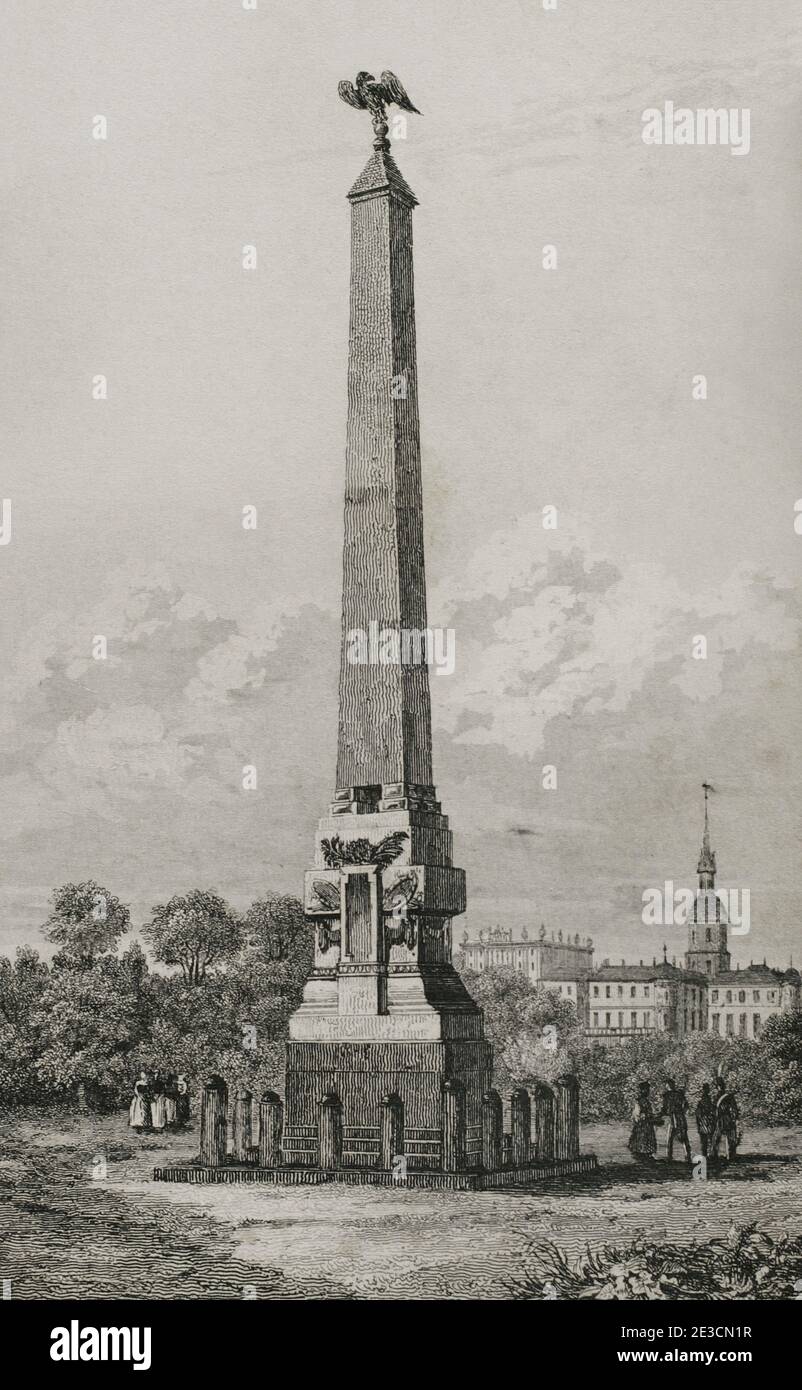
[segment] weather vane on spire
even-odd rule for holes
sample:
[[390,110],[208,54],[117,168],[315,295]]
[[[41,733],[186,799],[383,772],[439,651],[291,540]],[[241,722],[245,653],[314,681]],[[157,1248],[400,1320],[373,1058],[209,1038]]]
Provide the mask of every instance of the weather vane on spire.
[[409,98],[400,80],[391,71],[383,71],[379,82],[369,72],[359,71],[354,84],[345,79],[338,84],[338,92],[342,100],[356,108],[370,111],[375,135],[374,149],[389,149],[386,109],[388,105],[395,104],[406,111],[421,114]]

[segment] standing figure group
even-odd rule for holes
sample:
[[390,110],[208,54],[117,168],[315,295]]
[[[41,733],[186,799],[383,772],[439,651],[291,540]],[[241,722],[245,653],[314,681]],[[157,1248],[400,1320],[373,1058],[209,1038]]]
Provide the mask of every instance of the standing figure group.
[[740,1113],[735,1096],[722,1076],[716,1076],[715,1095],[711,1095],[709,1085],[703,1085],[701,1097],[696,1109],[696,1117],[702,1155],[717,1160],[722,1140],[726,1145],[726,1161],[733,1161],[737,1156],[737,1149],[741,1137],[739,1127]]
[[184,1074],[163,1073],[158,1069],[149,1074],[143,1069],[134,1085],[134,1095],[129,1108],[129,1126],[138,1131],[161,1131],[166,1128],[184,1125],[190,1120],[189,1088]]
[[[666,1159],[672,1162],[675,1141],[684,1151],[685,1159],[689,1166],[693,1163],[687,1120],[689,1104],[685,1090],[669,1079],[664,1089],[661,1110],[655,1114],[651,1104],[649,1082],[640,1083],[632,1116],[633,1124],[628,1145],[635,1158],[642,1162],[655,1164],[658,1148],[656,1128],[667,1120]],[[708,1083],[703,1084],[695,1112],[701,1156],[718,1161],[722,1141],[726,1142],[726,1161],[736,1159],[740,1136],[738,1127],[739,1111],[735,1097],[722,1076],[716,1076],[714,1096]]]

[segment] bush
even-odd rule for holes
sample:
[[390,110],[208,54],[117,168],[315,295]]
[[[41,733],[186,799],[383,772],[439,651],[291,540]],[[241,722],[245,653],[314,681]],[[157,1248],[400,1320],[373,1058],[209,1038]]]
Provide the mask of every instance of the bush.
[[494,1085],[503,1092],[519,1085],[531,1085],[538,1081],[550,1082],[569,1069],[571,1049],[577,1047],[579,1040],[575,1008],[556,992],[531,983],[524,974],[507,967],[491,967],[481,972],[463,971],[464,984],[484,1013],[485,1034],[494,1047]]
[[692,1107],[696,1102],[703,1082],[711,1083],[719,1070],[736,1094],[742,1118],[751,1124],[788,1126],[802,1123],[802,1014],[798,1011],[772,1017],[758,1041],[695,1033],[680,1041],[665,1036],[635,1041],[620,1047],[583,1046],[572,1052],[571,1063],[582,1084],[582,1114],[586,1121],[624,1120],[629,1117],[639,1081],[649,1080],[654,1096],[659,1096],[668,1077],[685,1087]]
[[[523,973],[504,966],[477,972],[462,968],[464,983],[484,1012],[486,1037],[494,1044],[494,1085],[502,1091],[541,1080],[551,1083],[560,1072],[574,1071],[582,1086],[582,1116],[586,1123],[629,1120],[639,1082],[648,1081],[657,1100],[669,1078],[685,1088],[693,1110],[704,1082],[711,1085],[720,1071],[735,1092],[743,1120],[750,1124],[788,1126],[802,1123],[802,1010],[772,1016],[757,1041],[695,1032],[680,1040],[665,1034],[639,1039],[617,1046],[589,1045],[585,1040],[573,1007],[557,994],[531,982]],[[544,1028],[550,1023],[556,1030],[556,1049],[544,1046]]]
[[755,1300],[802,1299],[802,1237],[785,1235],[776,1240],[752,1226],[732,1226],[726,1238],[700,1244],[678,1245],[639,1240],[622,1247],[606,1245],[572,1263],[563,1252],[550,1244],[530,1246],[524,1258],[521,1275],[510,1285],[510,1298],[521,1301],[551,1299],[652,1301],[657,1300]]

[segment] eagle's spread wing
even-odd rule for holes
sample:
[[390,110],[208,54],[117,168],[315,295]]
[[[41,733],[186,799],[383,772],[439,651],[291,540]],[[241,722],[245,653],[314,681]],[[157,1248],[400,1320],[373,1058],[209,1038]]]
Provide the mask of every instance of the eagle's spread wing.
[[364,109],[365,104],[353,84],[347,80],[339,81],[338,88],[338,92],[341,99],[354,107],[358,109]]
[[329,910],[335,912],[339,912],[340,908],[340,893],[336,885],[328,881],[320,880],[313,880],[312,886],[315,894],[319,901]]
[[383,893],[383,903],[384,909],[390,911],[399,910],[410,904],[418,890],[418,878],[416,874],[406,874],[400,878]]
[[389,69],[381,74],[381,84],[385,94],[385,101],[394,103],[405,110],[419,114],[418,110],[411,102],[401,82]]

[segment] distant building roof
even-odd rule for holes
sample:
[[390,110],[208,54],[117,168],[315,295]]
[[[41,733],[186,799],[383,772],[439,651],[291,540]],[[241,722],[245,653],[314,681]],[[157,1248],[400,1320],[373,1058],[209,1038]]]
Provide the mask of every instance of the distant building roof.
[[785,983],[794,984],[799,982],[800,978],[799,973],[793,969],[785,971],[769,967],[765,964],[750,964],[750,966],[740,969],[721,972],[711,979],[710,984],[715,985],[739,986],[750,985],[776,986]]
[[577,942],[574,938],[559,940],[559,938],[530,936],[526,938],[513,939],[511,931],[503,935],[489,934],[483,940],[479,938],[473,938],[463,943],[463,949],[474,947],[523,949],[532,947],[562,949],[585,953],[593,952],[593,942],[588,938]]
[[590,981],[618,981],[622,982],[635,981],[649,982],[660,980],[683,980],[695,984],[709,983],[708,977],[696,972],[684,969],[665,962],[651,965],[635,965],[624,963],[617,965],[603,965],[591,973],[589,977]]

